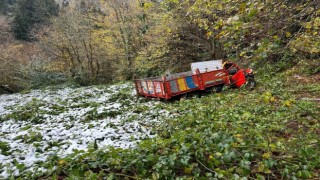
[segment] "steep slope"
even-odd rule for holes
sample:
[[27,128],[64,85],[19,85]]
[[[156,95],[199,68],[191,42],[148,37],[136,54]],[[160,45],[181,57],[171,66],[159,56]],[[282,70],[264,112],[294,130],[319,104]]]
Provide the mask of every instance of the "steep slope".
[[292,69],[279,73],[276,64],[259,69],[256,73],[258,86],[253,92],[242,89],[225,89],[222,93],[210,94],[182,101],[162,102],[136,97],[132,83],[109,86],[98,86],[74,88],[35,90],[27,93],[1,96],[0,113],[2,129],[0,135],[1,158],[0,173],[3,178],[12,177],[54,179],[75,178],[102,179],[107,177],[111,179],[152,179],[177,178],[186,179],[190,178],[201,179],[241,179],[245,178],[264,179],[296,179],[319,178],[320,158],[320,118],[320,107],[318,102],[320,87],[317,74],[306,72],[311,66],[299,63]]

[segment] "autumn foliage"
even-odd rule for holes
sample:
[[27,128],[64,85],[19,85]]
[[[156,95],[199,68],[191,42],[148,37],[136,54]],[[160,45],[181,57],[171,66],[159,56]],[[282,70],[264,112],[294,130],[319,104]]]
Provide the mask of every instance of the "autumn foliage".
[[[1,55],[2,61],[9,62],[8,54],[15,61],[20,62],[41,61],[43,74],[49,72],[62,73],[65,78],[82,84],[103,83],[132,79],[133,76],[143,77],[163,74],[167,70],[174,72],[188,70],[190,62],[214,59],[227,59],[260,67],[266,63],[283,62],[280,69],[284,69],[294,65],[303,60],[319,58],[320,50],[320,35],[319,2],[310,0],[302,1],[267,1],[261,0],[247,1],[215,0],[211,1],[197,0],[165,0],[160,2],[149,0],[128,1],[124,0],[98,1],[80,1],[76,3],[61,4],[57,16],[52,8],[57,7],[49,0],[42,4],[35,0],[27,6],[20,6],[25,1],[18,1],[16,10],[10,15],[6,12],[5,18],[7,22],[1,24],[1,29],[6,29],[5,33],[1,32],[1,39],[11,38],[1,42],[1,45],[8,44]],[[20,50],[16,51],[17,46],[26,46],[26,51],[34,57],[39,57],[37,53],[41,53],[43,58],[26,58],[30,56],[21,56]],[[23,19],[31,20],[23,31],[17,33],[17,22],[25,22]],[[25,40],[37,40],[30,43],[15,40],[11,37],[15,33],[16,37]],[[12,72],[8,71],[5,76],[13,78]],[[31,46],[39,49],[30,51]],[[0,85],[8,85],[7,81]],[[42,14],[43,19],[37,19]],[[8,6],[12,8],[12,1]],[[9,65],[5,67],[12,69]]]

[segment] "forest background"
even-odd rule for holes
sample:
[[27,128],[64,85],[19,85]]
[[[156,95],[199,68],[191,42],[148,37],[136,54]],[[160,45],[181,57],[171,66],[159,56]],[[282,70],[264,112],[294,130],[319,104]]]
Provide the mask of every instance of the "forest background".
[[292,67],[299,63],[304,62],[309,64],[305,72],[312,75],[319,73],[320,41],[320,4],[318,0],[220,0],[125,0],[81,0],[77,1],[31,0],[0,0],[0,93],[16,92],[21,90],[69,82],[84,85],[110,83],[125,80],[130,80],[134,77],[145,77],[161,75],[166,71],[177,72],[190,70],[190,63],[200,61],[215,59],[222,59],[229,60],[258,69],[268,65],[275,66],[274,70],[279,72]]

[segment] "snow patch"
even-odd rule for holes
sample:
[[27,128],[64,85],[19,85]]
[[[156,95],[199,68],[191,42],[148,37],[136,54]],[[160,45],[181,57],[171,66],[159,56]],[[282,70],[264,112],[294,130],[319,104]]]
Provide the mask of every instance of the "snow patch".
[[[156,107],[159,102],[153,101],[139,103],[136,98],[135,91],[132,85],[128,84],[115,85],[107,87],[99,86],[75,88],[32,90],[30,93],[22,94],[0,95],[0,142],[7,142],[9,147],[6,153],[0,152],[0,178],[8,179],[11,175],[18,176],[28,172],[39,173],[47,172],[49,169],[40,166],[38,162],[46,162],[49,157],[56,156],[63,158],[77,151],[86,151],[91,148],[95,144],[100,148],[105,148],[111,146],[119,148],[133,148],[141,139],[152,138],[156,136],[152,131],[152,127],[160,123],[158,116],[168,117],[171,114],[165,110]],[[31,116],[28,120],[15,119],[13,115],[19,115],[26,111],[30,111]],[[149,107],[143,112],[137,113],[133,110],[139,106]],[[116,99],[119,92],[127,94],[127,96]],[[17,169],[17,163],[25,165],[25,168]],[[36,116],[39,120],[31,120]]]

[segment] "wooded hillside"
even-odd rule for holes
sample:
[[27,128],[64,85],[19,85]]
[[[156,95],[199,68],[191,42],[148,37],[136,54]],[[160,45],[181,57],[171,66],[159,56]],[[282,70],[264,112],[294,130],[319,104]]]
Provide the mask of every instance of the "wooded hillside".
[[[28,0],[2,0],[0,8],[1,50],[0,54],[1,64],[0,70],[4,77],[0,82],[1,86],[6,86],[13,91],[51,84],[74,81],[81,84],[106,83],[131,79],[134,75],[142,77],[148,76],[161,75],[167,70],[174,72],[188,70],[190,62],[214,59],[225,59],[249,65],[257,68],[267,64],[277,63],[279,71],[288,68],[303,60],[310,60],[319,59],[320,47],[320,37],[319,30],[320,26],[319,9],[320,3],[316,0],[294,1],[290,0],[275,1],[271,0],[233,1],[229,0],[219,1],[192,0],[188,1],[170,0],[159,1],[145,0],[130,1],[126,0],[96,1],[62,1],[57,4],[52,0]],[[309,73],[319,73],[318,63]]]
[[[259,179],[320,179],[320,4],[319,0],[109,0],[0,0],[0,179],[174,179],[232,179],[236,180]],[[237,73],[226,69],[228,62],[222,70],[226,78],[225,84],[215,84],[216,80],[223,80],[220,69],[195,75],[172,80],[168,78],[164,85],[158,82],[148,84],[150,79],[137,82],[140,87],[134,87],[133,77],[151,77],[170,72],[190,71],[190,63],[216,59],[231,60],[247,70],[238,72],[248,81],[243,87],[233,88],[237,81],[232,79]],[[162,101],[136,96],[139,89],[143,96],[155,93],[156,97],[173,92],[184,93],[180,101],[175,100],[182,96],[170,96],[170,101]]]

